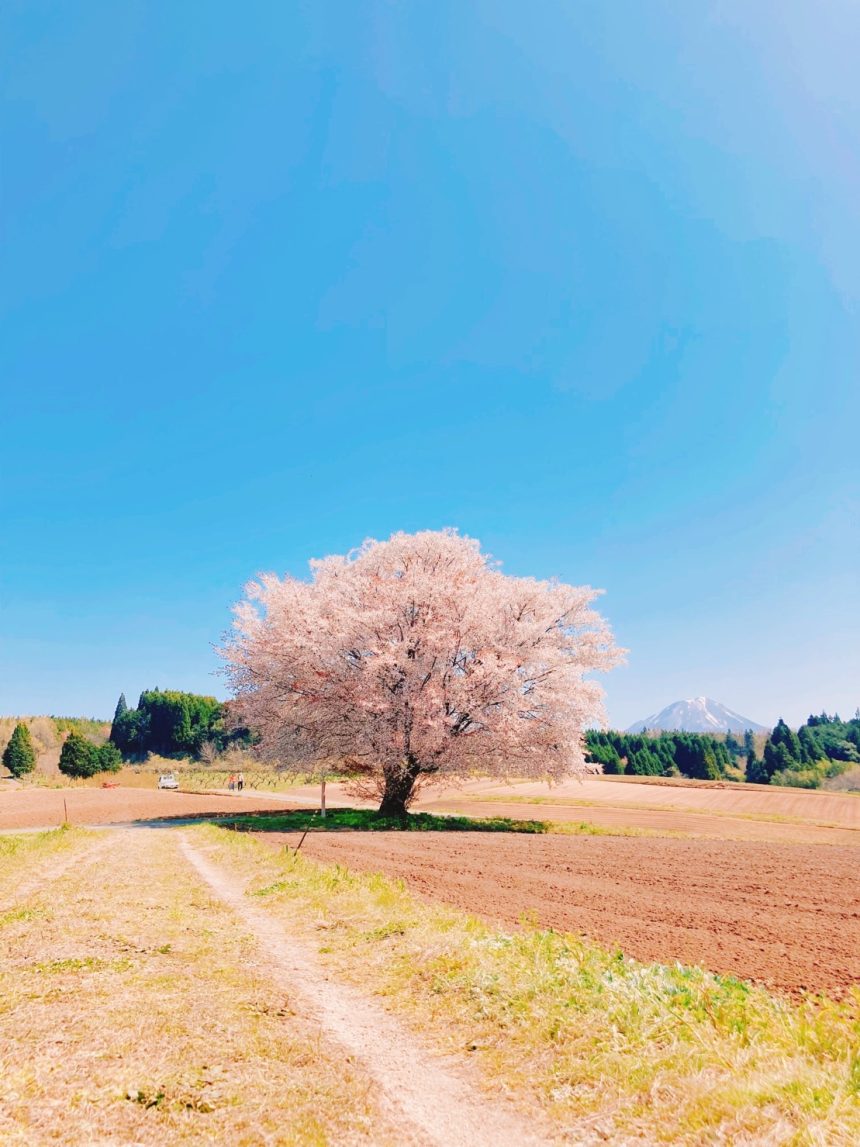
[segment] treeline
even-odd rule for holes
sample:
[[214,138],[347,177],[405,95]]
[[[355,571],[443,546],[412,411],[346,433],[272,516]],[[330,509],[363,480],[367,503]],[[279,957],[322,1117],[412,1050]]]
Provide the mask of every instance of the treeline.
[[74,732],[97,743],[102,743],[106,738],[110,727],[109,722],[95,718],[51,716],[50,718],[60,738],[67,733]]
[[844,721],[837,715],[812,716],[795,732],[781,718],[765,741],[761,756],[757,755],[755,735],[748,729],[742,740],[732,734],[669,732],[632,734],[591,730],[586,733],[587,758],[601,765],[604,773],[649,776],[682,776],[694,779],[713,779],[746,780],[753,783],[815,788],[825,780],[838,775],[855,763],[860,763],[860,714],[859,710],[853,719]]
[[688,778],[717,780],[724,777],[728,768],[733,762],[734,751],[742,752],[741,742],[716,739],[713,735],[682,732],[662,732],[652,735],[590,730],[585,734],[589,760],[602,765],[604,773],[649,776],[683,776]]
[[826,713],[811,716],[795,733],[781,718],[765,743],[762,758],[757,760],[754,753],[748,757],[746,765],[747,779],[758,783],[771,783],[800,787],[816,788],[825,779],[838,775],[852,764],[860,762],[860,710],[852,720],[842,721],[838,714],[831,716]]
[[123,694],[119,698],[110,732],[110,742],[126,757],[144,758],[149,752],[167,757],[200,757],[204,751],[222,752],[230,746],[248,744],[252,739],[248,729],[235,727],[231,722],[228,706],[213,697],[156,688],[142,692],[136,708],[129,707]]
[[[109,741],[97,746],[72,727],[60,750],[59,768],[62,773],[71,777],[89,777],[101,772],[118,772],[122,766],[122,757],[117,747]],[[32,772],[36,765],[36,754],[29,728],[22,722],[18,722],[3,753],[2,762],[13,776],[20,777]]]

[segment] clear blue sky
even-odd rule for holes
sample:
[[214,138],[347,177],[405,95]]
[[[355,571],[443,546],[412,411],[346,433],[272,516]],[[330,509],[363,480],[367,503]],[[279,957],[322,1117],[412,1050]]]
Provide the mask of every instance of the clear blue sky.
[[630,663],[606,678],[610,720],[622,727],[678,698],[706,693],[762,723],[860,704],[858,473],[860,265],[860,10],[852,0],[694,3],[447,2],[48,3],[10,0],[2,11],[3,137],[0,712],[111,713],[118,694],[156,685],[222,693],[212,650],[246,579],[262,568],[301,573],[307,560],[398,530],[455,525],[481,540],[509,571],[596,585]]

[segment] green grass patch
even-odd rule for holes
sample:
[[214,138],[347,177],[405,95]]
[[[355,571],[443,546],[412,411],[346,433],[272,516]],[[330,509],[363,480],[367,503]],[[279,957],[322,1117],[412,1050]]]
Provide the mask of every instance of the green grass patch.
[[92,956],[85,957],[73,957],[40,962],[33,965],[35,970],[43,974],[63,974],[107,971],[122,972],[127,971],[132,965],[128,959],[108,960]]
[[240,831],[287,832],[352,830],[357,831],[394,831],[507,832],[542,834],[553,830],[547,822],[535,820],[518,820],[506,817],[477,818],[420,813],[410,813],[404,818],[386,817],[373,810],[344,808],[328,810],[324,819],[317,810],[297,810],[274,814],[248,814],[230,819],[228,826]]
[[0,929],[15,923],[28,923],[45,915],[45,910],[41,908],[28,906],[18,906],[0,913]]
[[221,826],[244,832],[368,831],[427,832],[490,832],[538,835],[549,834],[599,836],[687,836],[674,830],[656,830],[619,826],[603,826],[588,822],[560,822],[504,817],[472,817],[456,814],[410,813],[404,818],[384,817],[374,810],[340,808],[328,810],[324,819],[317,810],[305,809],[274,813],[249,813],[221,822]]

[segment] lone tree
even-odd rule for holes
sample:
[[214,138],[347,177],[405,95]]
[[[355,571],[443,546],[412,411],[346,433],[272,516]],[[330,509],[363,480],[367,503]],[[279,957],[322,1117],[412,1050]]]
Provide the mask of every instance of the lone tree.
[[602,689],[584,675],[614,666],[622,657],[605,622],[590,606],[599,590],[503,575],[473,540],[447,530],[395,535],[385,542],[370,540],[354,553],[311,562],[311,581],[267,574],[247,585],[246,599],[235,608],[234,631],[222,651],[242,721],[261,735],[261,751],[297,772],[322,759],[348,760],[360,770],[359,790],[380,799],[380,813],[402,817],[421,783],[474,773],[552,778],[586,772],[583,727],[603,720]]
[[36,756],[29,729],[25,724],[19,722],[15,727],[2,755],[2,763],[15,778],[34,771],[36,761]]
[[73,777],[90,777],[101,771],[98,752],[97,748],[78,733],[71,731],[62,746],[59,762],[59,769],[65,775]]

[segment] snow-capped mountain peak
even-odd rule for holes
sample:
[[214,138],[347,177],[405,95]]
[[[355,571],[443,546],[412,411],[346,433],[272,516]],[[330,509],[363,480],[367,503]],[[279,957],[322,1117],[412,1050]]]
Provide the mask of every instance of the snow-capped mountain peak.
[[628,729],[629,733],[642,732],[645,728],[654,730],[723,733],[742,733],[746,730],[765,731],[765,727],[737,713],[711,698],[701,696],[674,702],[659,712],[637,722]]

